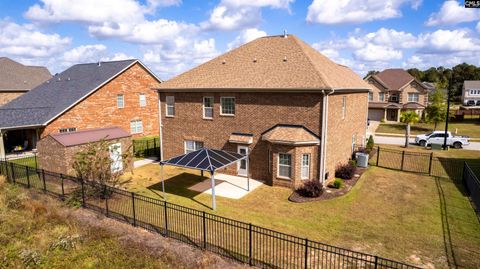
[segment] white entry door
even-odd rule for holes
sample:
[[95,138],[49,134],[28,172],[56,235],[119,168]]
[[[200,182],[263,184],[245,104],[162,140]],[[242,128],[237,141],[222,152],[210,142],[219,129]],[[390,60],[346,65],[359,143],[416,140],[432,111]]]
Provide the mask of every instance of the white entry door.
[[[245,158],[237,163],[237,174],[240,176],[247,176],[247,161]],[[238,153],[244,155],[248,155],[248,147],[239,145],[238,148]]]
[[123,170],[122,154],[121,149],[121,143],[116,143],[109,146],[110,157],[112,161],[111,165],[111,169],[112,173],[119,172]]

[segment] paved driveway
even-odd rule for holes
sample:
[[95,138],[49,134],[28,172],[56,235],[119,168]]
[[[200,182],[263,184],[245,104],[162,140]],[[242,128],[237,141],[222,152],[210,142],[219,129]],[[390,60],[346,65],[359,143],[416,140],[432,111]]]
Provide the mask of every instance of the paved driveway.
[[[406,144],[405,143],[405,138],[403,137],[395,137],[379,136],[375,135],[374,138],[375,143],[382,144],[402,145]],[[465,150],[476,150],[480,151],[480,142],[470,142],[470,145],[464,147]],[[414,143],[414,138],[409,138],[410,143]]]

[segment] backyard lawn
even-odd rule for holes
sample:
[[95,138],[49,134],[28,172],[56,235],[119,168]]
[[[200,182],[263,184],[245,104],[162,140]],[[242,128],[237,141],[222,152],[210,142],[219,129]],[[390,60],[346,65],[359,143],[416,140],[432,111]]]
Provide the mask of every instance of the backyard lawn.
[[[318,241],[423,266],[433,265],[437,268],[445,268],[452,264],[468,268],[480,268],[480,223],[461,187],[457,186],[450,179],[437,179],[426,176],[372,167],[362,177],[354,188],[347,195],[330,200],[299,204],[287,201],[292,190],[280,187],[261,186],[251,193],[238,200],[217,197],[217,209],[216,214]],[[165,167],[167,201],[210,212],[211,196],[187,189],[201,180],[199,172],[181,168]],[[124,179],[130,180],[126,187],[141,194],[156,198],[162,199],[159,166],[152,164],[135,169],[134,174],[125,174]]]
[[[473,138],[480,138],[480,120],[477,119],[473,120],[465,120],[462,122],[449,122],[449,129],[453,134],[455,131],[455,129],[458,129],[457,135],[462,135],[469,136]],[[405,134],[405,124],[401,123],[383,123],[379,125],[375,133],[384,133]],[[434,124],[418,123],[411,126],[411,131],[412,135],[422,134],[430,132],[434,130]],[[444,130],[445,123],[441,123],[437,126],[437,130]]]

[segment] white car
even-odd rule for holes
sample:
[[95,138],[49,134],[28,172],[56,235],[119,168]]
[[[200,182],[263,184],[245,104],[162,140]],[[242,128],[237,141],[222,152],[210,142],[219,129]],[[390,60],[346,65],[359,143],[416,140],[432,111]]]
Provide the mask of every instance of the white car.
[[[444,142],[445,135],[445,131],[433,131],[433,132],[426,134],[421,135],[417,135],[415,139],[415,143],[423,147],[428,146],[432,144],[443,144]],[[463,147],[464,146],[469,144],[469,137],[467,136],[452,136],[451,132],[447,132],[447,146],[453,147],[457,149],[459,149]]]

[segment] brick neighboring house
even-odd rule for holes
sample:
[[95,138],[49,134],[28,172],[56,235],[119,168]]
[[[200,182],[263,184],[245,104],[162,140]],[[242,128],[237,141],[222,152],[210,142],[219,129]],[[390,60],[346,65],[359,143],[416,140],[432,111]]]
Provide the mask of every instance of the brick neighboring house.
[[158,135],[158,95],[156,91],[161,82],[151,71],[138,60],[117,61],[82,64],[77,64],[58,74],[27,93],[0,108],[0,139],[0,158],[3,150],[10,153],[14,147],[19,145],[28,149],[35,148],[38,140],[52,133],[67,132],[72,132],[81,130],[116,126],[128,131],[135,137],[151,135]]
[[51,75],[47,68],[39,66],[27,66],[5,57],[0,57],[0,106],[1,106],[22,95],[43,82],[51,78]]
[[382,120],[399,122],[401,111],[413,110],[421,116],[425,108],[428,104],[428,99],[429,87],[416,79],[403,69],[387,69],[376,74],[367,76],[364,80],[371,85],[372,90],[369,94],[369,102],[368,119],[378,121]]
[[[333,62],[293,35],[259,38],[161,84],[159,90],[161,106],[161,121],[162,155],[165,159],[204,147],[250,154],[250,177],[265,181],[269,184],[293,187],[308,179],[333,178],[336,164],[348,162],[353,148],[365,142],[369,85],[348,68]],[[221,172],[235,175],[246,176],[246,161],[227,168]]]

